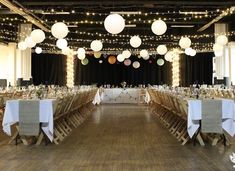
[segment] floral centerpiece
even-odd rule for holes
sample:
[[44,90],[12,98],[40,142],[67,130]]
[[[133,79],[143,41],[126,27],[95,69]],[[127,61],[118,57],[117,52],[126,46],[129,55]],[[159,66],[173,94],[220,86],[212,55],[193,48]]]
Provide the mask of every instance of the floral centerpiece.
[[43,93],[43,86],[41,85],[40,84],[36,91],[36,96],[38,99],[42,99]]

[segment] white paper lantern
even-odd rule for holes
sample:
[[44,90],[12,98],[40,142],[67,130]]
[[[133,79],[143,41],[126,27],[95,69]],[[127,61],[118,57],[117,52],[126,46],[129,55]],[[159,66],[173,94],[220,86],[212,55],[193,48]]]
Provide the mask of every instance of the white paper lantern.
[[78,48],[77,53],[78,54],[85,54],[86,52],[84,48]]
[[66,55],[70,55],[69,54],[71,50],[69,47],[66,47],[62,49],[62,54]]
[[117,59],[119,62],[123,62],[125,59],[123,55],[121,54],[120,53],[117,57]]
[[58,39],[62,39],[66,37],[69,31],[67,25],[62,22],[58,22],[54,24],[51,29],[51,32],[54,37]]
[[166,32],[167,28],[167,26],[165,22],[159,19],[159,20],[154,21],[151,26],[151,29],[154,34],[158,35],[162,35]]
[[146,50],[141,50],[140,52],[140,56],[143,58],[145,58],[149,56],[148,51]]
[[35,51],[37,54],[41,54],[42,52],[42,48],[41,47],[37,47],[36,46]]
[[101,60],[99,60],[99,63],[102,64],[104,62]]
[[95,40],[91,42],[90,46],[93,51],[97,52],[101,50],[102,50],[103,46],[102,42],[99,40]]
[[124,57],[125,58],[129,58],[131,56],[131,52],[128,50],[124,50],[122,53],[122,54]]
[[117,14],[110,14],[110,15],[106,17],[104,22],[104,26],[107,31],[112,34],[118,34],[123,31],[123,30],[125,27],[125,21],[121,15]]
[[164,60],[160,58],[160,59],[157,60],[157,64],[160,66],[163,66],[164,64]]
[[31,48],[35,46],[36,46],[36,44],[31,37],[27,37],[25,40],[25,42],[27,45],[27,47]]
[[167,53],[167,49],[166,45],[159,45],[157,48],[157,53],[161,55],[163,55]]
[[195,56],[196,54],[196,50],[194,49],[192,49],[190,56]]
[[213,51],[223,51],[223,46],[217,43],[213,45]]
[[32,31],[30,36],[33,40],[35,43],[40,43],[44,41],[45,39],[45,33],[40,29],[36,29]]
[[179,42],[180,47],[184,49],[189,48],[191,45],[191,40],[187,37],[181,37],[181,38]]
[[192,48],[186,48],[185,50],[185,54],[189,56],[191,56],[192,50]]
[[79,54],[77,55],[78,59],[82,60],[85,59],[86,55],[87,54]]
[[134,66],[132,67],[136,69],[140,67],[140,63],[138,61],[134,61],[136,62],[133,62],[132,66]]
[[144,60],[148,60],[150,58],[149,53],[147,56],[143,57]]
[[165,55],[164,57],[166,61],[170,61],[169,62],[173,60],[174,55],[172,51],[168,51]]
[[68,43],[66,39],[58,39],[56,42],[56,44],[59,49],[63,49],[67,47]]
[[142,42],[139,36],[134,36],[132,37],[131,37],[130,41],[130,45],[134,48],[138,48],[141,44]]
[[87,58],[82,59],[84,60],[81,60],[82,65],[86,65],[90,62],[89,61]]
[[27,49],[27,45],[26,42],[23,41],[18,43],[18,48],[21,50],[26,50]]
[[223,46],[227,44],[228,43],[228,39],[227,36],[223,35],[219,35],[216,39],[216,43],[219,44]]

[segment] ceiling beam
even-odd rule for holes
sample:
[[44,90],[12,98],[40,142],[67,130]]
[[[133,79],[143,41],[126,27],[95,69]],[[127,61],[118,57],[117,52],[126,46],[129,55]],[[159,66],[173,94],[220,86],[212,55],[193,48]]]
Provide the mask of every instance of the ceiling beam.
[[36,18],[27,13],[21,8],[20,8],[8,0],[0,0],[1,5],[2,4],[14,12],[20,15],[26,19],[30,22],[46,32],[50,32],[50,31],[47,27],[49,26],[43,26],[45,25],[41,23],[45,23],[43,21]]
[[[199,29],[198,28],[198,32],[204,31],[205,30],[211,26],[213,24],[217,22],[229,14],[228,13],[227,11],[225,11],[218,16],[205,25],[203,26]],[[229,10],[230,13],[234,13],[235,7],[235,6],[231,6],[233,7],[230,7],[230,12]]]
[[189,6],[187,5],[204,6],[208,6],[212,5],[212,6],[216,5],[223,6],[230,6],[235,5],[235,4],[234,0],[226,1],[185,1],[187,0],[181,1],[157,1],[149,0],[141,1],[131,0],[119,1],[115,1],[105,0],[101,1],[93,0],[95,1],[89,0],[91,1],[86,0],[72,1],[56,1],[48,3],[48,1],[43,1],[45,2],[39,1],[30,1],[26,0],[28,1],[22,1],[22,4],[28,6],[43,6],[41,5],[50,6],[64,6],[83,5],[87,5],[85,6],[92,5],[126,5],[133,4],[140,5],[138,4],[147,5],[182,5]]

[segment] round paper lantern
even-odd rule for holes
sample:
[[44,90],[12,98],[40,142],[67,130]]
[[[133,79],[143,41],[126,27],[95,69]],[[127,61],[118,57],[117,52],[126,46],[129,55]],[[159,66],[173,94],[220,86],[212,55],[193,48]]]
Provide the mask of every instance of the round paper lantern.
[[134,66],[132,67],[136,69],[140,67],[140,63],[138,61],[134,61],[136,62],[133,62],[132,66]]
[[151,26],[151,29],[154,34],[158,35],[162,35],[166,32],[167,28],[167,26],[165,22],[159,19],[159,20],[154,21]]
[[40,43],[44,41],[45,39],[45,33],[40,29],[36,29],[32,31],[30,36],[35,43]]
[[82,60],[85,59],[86,55],[87,54],[79,54],[77,55],[78,59]]
[[85,54],[86,52],[84,48],[78,48],[77,53],[78,54]]
[[69,47],[66,47],[62,49],[62,54],[66,55],[70,55],[69,54],[71,50]]
[[99,52],[94,52],[94,57],[96,58],[100,58],[101,57],[101,53]]
[[181,37],[181,38],[179,42],[180,47],[184,49],[189,48],[191,45],[191,40],[187,37]]
[[42,48],[41,47],[37,47],[36,46],[35,51],[37,54],[41,54],[42,52]]
[[227,44],[228,42],[228,40],[227,36],[223,35],[219,35],[216,39],[216,43],[217,43],[223,46]]
[[106,31],[112,34],[118,34],[123,31],[123,30],[125,26],[125,21],[121,15],[117,14],[112,14],[108,15],[105,19],[104,24],[104,28],[105,26]]
[[213,51],[218,51],[216,52],[220,51],[223,51],[223,46],[217,43],[213,45]]
[[116,62],[116,57],[114,56],[109,56],[108,61],[110,64],[115,64]]
[[164,64],[164,60],[160,58],[160,59],[157,60],[157,64],[160,66],[163,66]]
[[122,54],[124,57],[125,58],[129,58],[131,56],[131,52],[128,50],[124,50],[122,53]]
[[119,62],[123,62],[125,59],[123,55],[121,54],[120,53],[117,57],[117,59]]
[[145,58],[149,56],[148,51],[146,50],[141,50],[140,52],[140,56],[143,58]]
[[143,57],[144,60],[148,60],[150,58],[149,53],[147,56]]
[[57,47],[60,49],[66,48],[68,44],[67,40],[65,39],[58,39],[56,42]]
[[54,24],[51,29],[51,32],[54,37],[58,39],[61,39],[66,37],[69,31],[67,25],[62,22],[58,22]]
[[89,61],[87,58],[82,59],[84,60],[81,60],[82,65],[86,65],[90,62]]
[[157,48],[157,53],[161,55],[163,55],[167,53],[167,49],[166,45],[159,45]]
[[191,56],[192,50],[192,48],[186,48],[185,50],[185,54],[189,56]]
[[25,42],[27,45],[27,47],[31,48],[35,46],[36,44],[31,37],[27,37],[25,40]]
[[103,45],[101,41],[99,40],[95,40],[91,42],[90,46],[92,50],[96,52],[100,51],[103,47]]
[[195,56],[196,54],[196,50],[192,49],[190,56]]
[[124,61],[124,65],[127,66],[131,65],[131,60],[129,59],[127,59]]
[[18,43],[18,47],[20,50],[24,50],[27,49],[27,45],[26,42],[22,41]]
[[101,60],[99,60],[99,63],[102,64],[104,62]]
[[166,61],[170,61],[169,62],[173,60],[173,57],[174,55],[172,51],[168,51],[165,55],[164,57]]
[[139,36],[134,36],[132,37],[131,37],[130,41],[130,45],[134,48],[138,48],[141,44],[142,42]]

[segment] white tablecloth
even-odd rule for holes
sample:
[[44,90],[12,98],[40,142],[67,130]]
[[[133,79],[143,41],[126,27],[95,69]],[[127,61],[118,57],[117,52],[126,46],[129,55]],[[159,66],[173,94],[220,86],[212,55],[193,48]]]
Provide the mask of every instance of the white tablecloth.
[[[39,120],[41,124],[42,122],[42,129],[46,135],[47,135],[51,142],[52,140],[53,142],[53,116],[55,109],[56,105],[56,101],[52,99],[46,99],[44,100],[40,100],[39,107]],[[4,115],[2,124],[4,132],[10,136],[11,136],[11,126],[19,121],[19,100],[10,100],[6,102],[6,107]]]
[[[193,136],[199,128],[200,124],[199,123],[202,117],[202,109],[201,100],[188,100],[188,123],[187,127],[189,136],[192,137],[194,137]],[[235,134],[235,104],[233,100],[226,99],[222,99],[222,127],[226,132],[232,136],[234,136]]]
[[101,102],[104,103],[138,103],[139,101],[139,96],[141,89],[135,88],[105,88],[107,89],[103,89],[101,95]]

